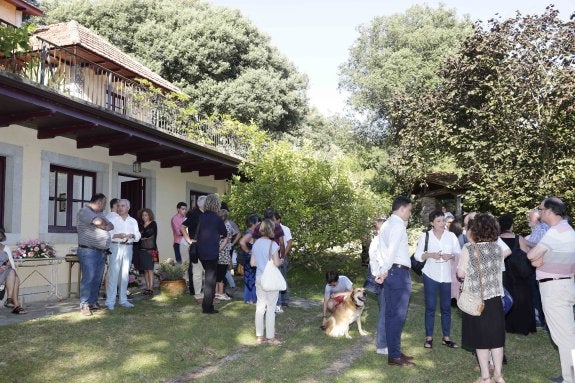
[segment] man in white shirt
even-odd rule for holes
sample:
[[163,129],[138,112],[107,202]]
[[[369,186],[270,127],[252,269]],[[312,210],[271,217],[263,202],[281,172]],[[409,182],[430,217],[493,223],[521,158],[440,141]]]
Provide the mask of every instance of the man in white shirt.
[[[288,254],[291,249],[292,245],[292,239],[291,230],[286,226],[281,223],[281,214],[275,210],[273,217],[273,222],[280,225],[284,233],[283,242],[285,250],[285,254],[284,261],[281,266],[278,267],[287,283],[288,259]],[[289,296],[289,286],[284,291],[280,291],[278,298],[276,309],[277,314],[283,312],[282,306],[287,307],[289,306],[290,297]]]
[[406,367],[414,367],[413,358],[401,353],[401,335],[408,308],[411,290],[410,266],[411,266],[406,225],[411,216],[412,202],[408,197],[400,196],[393,201],[392,208],[392,215],[382,226],[379,232],[379,238],[377,262],[372,265],[372,272],[376,278],[376,282],[381,283],[383,280],[383,288],[385,296],[385,330],[387,339],[388,357],[388,364],[393,366]]
[[[128,215],[130,208],[130,202],[126,199],[121,199],[118,203],[118,217],[113,217],[111,222],[114,226],[114,230],[110,231],[111,239],[111,252],[109,264],[109,276],[106,294],[106,305],[109,310],[113,311],[116,299],[116,293],[118,291],[120,306],[129,307],[134,307],[127,299],[127,291],[129,275],[129,271],[132,259],[133,243],[139,241],[141,237],[138,226],[137,221]],[[120,285],[118,290],[118,278],[120,272]]]

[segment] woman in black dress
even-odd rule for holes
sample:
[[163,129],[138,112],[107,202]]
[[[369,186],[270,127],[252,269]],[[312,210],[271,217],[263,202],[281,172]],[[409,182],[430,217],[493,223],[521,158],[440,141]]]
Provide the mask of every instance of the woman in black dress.
[[157,259],[158,255],[156,239],[157,239],[157,225],[154,219],[154,215],[151,209],[145,208],[140,211],[140,216],[141,228],[140,226],[141,237],[138,248],[139,261],[140,270],[144,270],[144,278],[146,283],[146,287],[143,291],[143,295],[153,295],[153,287],[154,277],[153,273],[154,267],[154,263],[158,261]]
[[513,233],[513,217],[509,214],[505,214],[499,217],[499,222],[501,233],[500,237],[512,251],[511,255],[505,259],[505,271],[503,274],[503,285],[509,292],[513,298],[513,304],[510,310],[506,316],[506,331],[510,333],[516,333],[526,335],[536,332],[535,313],[533,303],[531,284],[531,279],[534,269],[527,258],[528,249],[526,240],[522,237]]
[[502,375],[502,367],[505,338],[505,319],[503,311],[502,298],[503,294],[502,277],[503,256],[502,251],[497,242],[499,234],[499,229],[495,218],[487,214],[478,214],[471,223],[467,235],[471,241],[463,246],[457,270],[458,277],[464,279],[463,290],[482,297],[485,305],[483,312],[478,316],[472,316],[464,312],[462,314],[462,344],[465,349],[475,349],[480,366],[481,376],[475,383],[491,382],[489,367],[489,358],[490,352],[493,359],[494,369],[493,381],[497,383],[504,383]]

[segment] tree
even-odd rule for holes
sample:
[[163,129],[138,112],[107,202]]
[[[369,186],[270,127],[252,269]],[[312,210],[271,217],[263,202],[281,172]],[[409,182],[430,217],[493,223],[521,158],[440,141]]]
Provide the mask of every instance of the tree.
[[362,128],[373,138],[381,137],[388,126],[390,107],[396,94],[417,94],[437,86],[440,79],[437,73],[443,60],[458,49],[461,43],[471,32],[471,24],[467,18],[460,20],[456,17],[456,10],[417,5],[410,8],[403,14],[376,17],[370,24],[359,27],[360,35],[351,48],[349,60],[340,67],[340,86],[351,92],[350,100],[353,107],[367,116],[367,125]]
[[205,115],[228,114],[245,123],[255,123],[262,129],[272,132],[283,132],[296,130],[307,113],[307,78],[296,71],[295,67],[272,46],[268,37],[257,30],[255,26],[238,12],[221,7],[216,7],[199,0],[128,0],[124,1],[106,0],[47,0],[41,4],[46,8],[45,24],[74,19],[106,38],[120,49],[135,56],[157,73],[178,86],[191,97],[192,106]]
[[425,94],[405,98],[394,106],[402,112],[394,116],[396,121],[403,120],[400,135],[406,153],[409,147],[416,156],[434,158],[421,142],[440,148],[451,155],[459,168],[465,170],[461,179],[469,188],[464,200],[468,209],[487,210],[497,214],[507,212],[520,216],[533,207],[546,195],[560,195],[570,203],[575,203],[575,136],[573,130],[575,123],[575,20],[562,21],[553,7],[548,7],[545,13],[539,16],[518,16],[505,20],[490,20],[486,28],[477,23],[473,35],[466,40],[458,54],[447,61],[441,73],[441,87]]
[[233,180],[230,193],[225,197],[231,208],[232,215],[237,222],[244,222],[248,215],[254,213],[262,213],[267,207],[271,207],[283,213],[282,221],[291,228],[296,244],[294,248],[294,259],[310,261],[315,264],[318,259],[314,257],[329,248],[360,240],[364,233],[367,222],[375,216],[379,206],[376,196],[363,185],[353,180],[349,166],[345,159],[328,161],[319,157],[317,153],[308,148],[295,149],[286,142],[274,143],[270,142],[266,148],[255,153],[253,160],[240,165],[244,179],[237,178]]

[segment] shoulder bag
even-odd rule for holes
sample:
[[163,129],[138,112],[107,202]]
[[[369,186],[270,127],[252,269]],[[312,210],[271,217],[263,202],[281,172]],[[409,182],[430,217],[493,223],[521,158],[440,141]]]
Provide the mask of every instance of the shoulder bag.
[[475,316],[480,316],[484,309],[483,294],[482,278],[480,264],[480,251],[476,244],[474,245],[477,253],[477,264],[479,276],[480,288],[480,296],[474,294],[464,288],[464,285],[467,283],[468,279],[466,278],[463,283],[461,292],[459,298],[457,302],[458,307],[464,312],[470,315]]
[[[421,262],[417,260],[413,254],[410,258],[411,264],[411,268],[416,274],[420,276],[422,275],[422,271],[425,265],[426,261],[426,260]],[[427,252],[428,248],[429,235],[429,231],[426,231],[425,244],[424,248],[424,252]]]
[[283,276],[280,271],[276,266],[273,261],[272,256],[272,247],[273,241],[270,240],[269,257],[268,261],[264,269],[261,279],[261,286],[264,291],[281,291],[286,290],[287,286],[286,282]]

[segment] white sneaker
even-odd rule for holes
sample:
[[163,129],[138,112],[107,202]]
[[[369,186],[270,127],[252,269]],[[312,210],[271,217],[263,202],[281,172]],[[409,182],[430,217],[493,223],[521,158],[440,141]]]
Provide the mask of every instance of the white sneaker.
[[280,307],[282,306],[276,306],[275,313],[284,313],[284,310]]
[[386,347],[384,348],[378,348],[376,351],[377,354],[384,355],[388,355],[388,348]]
[[231,298],[225,294],[216,294],[215,297],[220,300],[231,300]]

